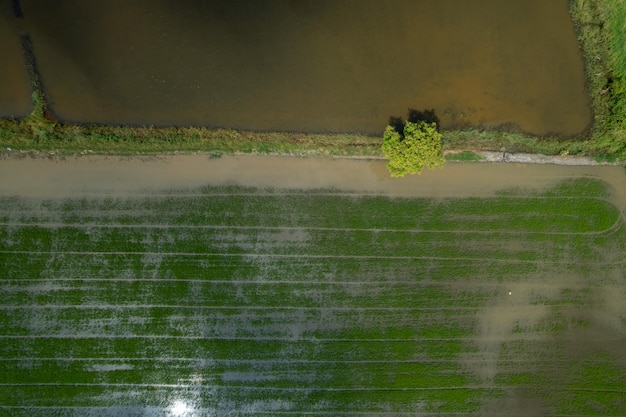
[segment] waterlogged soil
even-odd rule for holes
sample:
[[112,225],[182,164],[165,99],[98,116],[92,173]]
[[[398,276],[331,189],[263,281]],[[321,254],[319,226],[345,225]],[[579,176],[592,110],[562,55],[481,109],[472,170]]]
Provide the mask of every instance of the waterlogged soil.
[[[168,1],[158,0],[85,2],[80,0],[48,2],[22,0],[21,30],[32,37],[35,56],[53,112],[67,121],[143,125],[192,125],[274,131],[359,132],[379,135],[390,116],[404,116],[409,108],[436,110],[444,128],[472,126],[501,127],[537,134],[581,134],[591,122],[582,61],[565,0],[401,1],[358,0],[260,1],[188,1],[174,6]],[[13,58],[10,71],[19,72],[23,62]],[[8,90],[16,97],[22,90]]]
[[168,155],[139,157],[76,156],[70,157],[40,156],[33,158],[5,153],[0,165],[0,177],[8,179],[0,185],[0,194],[48,198],[63,198],[87,195],[131,195],[141,192],[163,192],[169,190],[193,190],[206,185],[220,185],[237,184],[250,187],[295,189],[310,188],[333,189],[413,197],[485,197],[507,188],[544,188],[566,178],[585,176],[600,178],[611,186],[617,207],[626,207],[626,177],[622,166],[577,166],[548,164],[502,163],[449,163],[442,169],[424,171],[421,175],[412,175],[397,179],[389,177],[385,160],[345,159],[239,155],[216,158],[205,155]]
[[[600,179],[608,184],[610,200],[624,216],[626,208],[626,173],[623,167],[535,165],[515,163],[448,164],[442,169],[400,179],[391,179],[387,174],[384,161],[251,156],[225,156],[215,160],[201,154],[153,158],[79,157],[60,160],[36,159],[3,159],[0,164],[0,197],[17,196],[33,200],[93,197],[172,196],[197,192],[198,187],[232,185],[283,190],[337,190],[351,193],[430,198],[465,197],[490,197],[505,189],[543,190],[563,180],[584,177]],[[570,369],[580,361],[581,366],[611,357],[617,367],[626,367],[626,355],[622,347],[626,339],[626,285],[623,266],[597,266],[601,271],[590,284],[590,273],[575,266],[566,268],[547,257],[545,265],[538,265],[538,270],[525,276],[502,276],[493,281],[476,276],[468,282],[460,280],[443,284],[454,294],[490,294],[484,307],[468,314],[467,321],[474,326],[474,350],[461,354],[458,364],[471,373],[480,387],[505,387],[499,396],[486,399],[477,414],[483,416],[534,416],[553,415],[555,404],[550,402],[550,388],[576,385]],[[220,329],[220,336],[233,336],[242,331],[254,333],[249,321],[271,318],[279,323],[291,322],[290,328],[265,326],[277,334],[290,334],[295,341],[311,330],[311,318],[302,310],[296,310],[291,318],[288,312],[276,312],[270,317],[251,310],[238,326]],[[236,369],[223,371],[222,382],[261,385],[276,376],[266,369],[240,370]],[[502,381],[502,375],[540,375],[548,393],[524,389]],[[302,243],[310,238],[304,230],[275,232],[277,245]],[[340,311],[320,309],[327,330],[341,327],[345,319]],[[129,371],[134,366],[127,363],[93,363],[92,368],[97,372]],[[32,331],[44,332],[56,322],[33,313]],[[197,327],[201,316],[169,317],[183,326]],[[352,298],[368,293],[367,276],[361,276],[362,285],[348,288]],[[580,293],[582,304],[559,309],[559,302],[569,303],[566,294]],[[236,296],[244,306],[253,296],[242,282]],[[294,371],[293,380],[305,384],[321,376]],[[121,326],[118,319],[92,320],[94,328]],[[607,407],[624,411],[624,405],[590,401],[599,413]],[[561,331],[552,331],[549,327],[555,323],[580,323]],[[287,404],[256,403],[256,407],[279,410]],[[163,258],[146,255],[145,264],[154,263],[156,272]],[[521,243],[512,240],[503,242],[507,250],[518,250]],[[41,298],[51,289],[45,286],[31,289]],[[362,319],[374,326],[383,324],[372,315]],[[200,285],[191,289],[199,300],[205,290]],[[449,318],[434,316],[433,323],[442,324]],[[202,377],[191,376],[192,383],[203,383]],[[565,257],[560,262],[573,264],[577,260]],[[224,231],[223,240],[237,239]],[[380,314],[398,314],[393,308]],[[259,235],[261,241],[270,242],[270,238]],[[440,285],[426,280],[421,285]],[[142,326],[141,317],[137,317],[135,325]],[[325,276],[326,281],[340,278]],[[295,352],[283,352],[292,358]],[[398,316],[399,321],[412,318]]]

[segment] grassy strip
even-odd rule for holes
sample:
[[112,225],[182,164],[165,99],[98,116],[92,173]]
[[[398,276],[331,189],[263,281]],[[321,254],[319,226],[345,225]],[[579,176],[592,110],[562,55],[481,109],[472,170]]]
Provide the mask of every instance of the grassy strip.
[[449,153],[444,156],[446,161],[465,162],[477,162],[485,160],[484,157],[471,151],[463,151],[456,153]]
[[594,120],[589,148],[590,153],[617,157],[626,160],[626,26],[626,0],[570,0],[570,11],[583,53],[587,76],[587,88],[592,104]]
[[53,152],[63,154],[86,153],[125,155],[200,151],[214,153],[217,157],[222,153],[257,153],[266,154],[273,153],[299,155],[356,156],[382,156],[379,138],[357,134],[340,134],[238,131],[230,129],[212,129],[196,127],[144,127],[65,124],[51,119],[47,112],[43,96],[38,92],[33,92],[34,110],[27,118],[13,120],[0,120],[0,143],[3,149],[8,147],[17,150],[33,150]]
[[[283,154],[301,156],[344,156],[382,158],[381,137],[352,133],[339,134],[280,132],[261,132],[226,129],[213,129],[197,127],[148,127],[81,125],[71,125],[49,120],[44,115],[44,111],[36,108],[29,117],[19,120],[0,120],[0,149],[33,150],[59,154],[103,154],[120,155],[153,154],[179,152],[207,152],[218,156],[225,153]],[[476,129],[442,131],[444,150],[465,149],[470,148],[474,150],[520,152],[568,155],[600,155],[610,162],[617,157],[622,157],[621,153],[613,154],[586,138],[539,137],[521,133]],[[466,152],[459,157],[448,156],[446,160],[479,160]]]

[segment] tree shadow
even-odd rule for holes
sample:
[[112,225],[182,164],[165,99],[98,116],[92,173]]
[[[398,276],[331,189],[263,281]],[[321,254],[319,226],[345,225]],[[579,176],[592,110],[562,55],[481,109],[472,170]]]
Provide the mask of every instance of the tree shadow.
[[388,125],[394,128],[394,129],[401,137],[403,136],[405,123],[403,119],[401,117],[397,117],[391,116],[389,119]]
[[435,123],[438,132],[439,131],[440,121],[435,112],[434,108],[432,109],[428,109],[421,111],[414,109],[408,109],[408,121],[414,123],[422,121],[430,124]]
[[[423,122],[430,124],[434,123],[437,131],[440,132],[440,120],[436,114],[434,109],[426,109],[422,111],[417,110],[409,108],[407,121],[412,123]],[[404,137],[404,130],[406,123],[401,117],[390,116],[388,123],[389,127],[390,125],[400,136],[402,140]]]

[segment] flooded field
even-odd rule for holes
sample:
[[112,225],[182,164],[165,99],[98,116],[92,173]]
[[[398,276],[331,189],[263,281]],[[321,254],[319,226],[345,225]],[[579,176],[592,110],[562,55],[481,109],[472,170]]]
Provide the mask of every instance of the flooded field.
[[384,173],[384,161],[348,161],[266,157],[224,157],[179,156],[148,161],[127,158],[5,159],[0,166],[0,176],[15,179],[0,186],[0,408],[12,416],[284,416],[374,415],[397,416],[625,416],[626,312],[624,194],[626,177],[622,167],[569,167],[510,164],[451,164],[447,169],[392,181]]
[[14,12],[9,1],[0,1],[0,55],[2,58],[0,66],[0,117],[14,117],[23,116],[29,113],[31,109],[31,103],[30,99],[31,89],[29,76],[24,66],[24,60],[20,44],[20,40],[19,36],[21,19],[15,17]]
[[[568,135],[580,133],[590,124],[590,112],[584,88],[583,67],[565,0],[487,0],[468,2],[463,0],[379,1],[375,0],[329,1],[187,1],[182,4],[153,0],[90,2],[67,0],[50,3],[22,0],[20,4],[24,16],[12,31],[29,33],[53,112],[65,121],[162,125],[195,125],[265,130],[381,133],[390,115],[403,116],[408,108],[434,108],[445,127],[470,126],[506,126],[537,134],[552,132]],[[24,95],[11,84],[2,85],[3,94]],[[19,74],[22,62],[15,53],[10,70]],[[18,38],[0,33],[1,49]],[[3,5],[2,14],[12,13],[10,5]]]

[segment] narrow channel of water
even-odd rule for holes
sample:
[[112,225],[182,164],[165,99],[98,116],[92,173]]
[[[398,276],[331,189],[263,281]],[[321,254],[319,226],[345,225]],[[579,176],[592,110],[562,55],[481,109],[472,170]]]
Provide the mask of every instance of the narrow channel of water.
[[[584,86],[583,65],[565,0],[388,0],[253,0],[189,0],[178,2],[160,0],[54,1],[21,0],[23,28],[32,38],[39,69],[54,113],[65,121],[160,125],[195,125],[263,130],[314,131],[380,133],[391,115],[404,116],[408,108],[435,109],[445,128],[464,126],[510,127],[535,134],[554,132],[566,135],[581,133],[592,120]],[[19,41],[0,32],[0,49]],[[13,57],[10,71],[20,73],[21,62]]]

